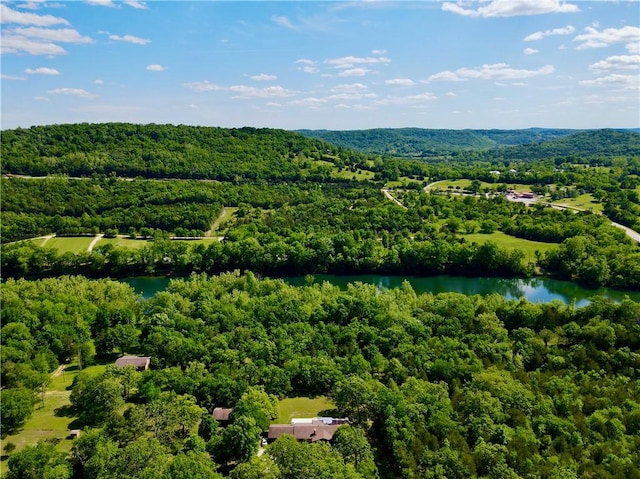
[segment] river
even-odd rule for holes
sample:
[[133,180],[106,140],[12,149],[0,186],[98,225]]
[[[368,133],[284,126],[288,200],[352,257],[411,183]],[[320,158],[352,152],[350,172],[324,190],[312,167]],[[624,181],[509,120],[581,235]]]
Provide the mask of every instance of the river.
[[[589,298],[602,295],[615,301],[621,301],[626,296],[635,301],[640,301],[640,291],[625,291],[608,288],[589,289],[572,282],[543,278],[534,278],[524,279],[516,278],[460,277],[444,275],[428,277],[370,275],[339,276],[335,275],[314,275],[314,282],[322,282],[327,281],[344,289],[349,283],[361,282],[375,285],[380,288],[392,288],[401,286],[404,281],[408,281],[417,293],[426,293],[456,292],[471,295],[478,294],[483,295],[498,293],[509,299],[518,299],[522,297],[534,303],[544,303],[558,300],[568,304],[575,301],[576,306],[583,306],[589,303]],[[149,298],[159,291],[163,291],[169,285],[170,277],[133,277],[120,280],[129,284],[145,298]],[[289,284],[297,286],[306,284],[308,278],[301,276],[299,277],[287,277],[281,278]]]

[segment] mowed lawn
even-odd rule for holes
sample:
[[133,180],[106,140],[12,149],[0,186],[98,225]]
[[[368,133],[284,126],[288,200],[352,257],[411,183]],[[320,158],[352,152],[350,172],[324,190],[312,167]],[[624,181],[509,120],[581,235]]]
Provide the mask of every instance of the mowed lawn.
[[[54,378],[45,394],[43,407],[42,398],[39,394],[32,415],[18,433],[3,438],[0,442],[0,448],[2,449],[3,459],[0,467],[3,473],[6,469],[7,459],[4,452],[4,447],[9,442],[16,445],[15,453],[28,445],[34,445],[41,440],[52,439],[59,439],[56,448],[63,453],[71,450],[72,440],[68,438],[72,423],[76,418],[67,410],[70,405],[69,399],[71,392],[69,388],[78,373],[77,366],[68,364],[68,369]],[[107,365],[97,365],[85,368],[83,372],[94,375],[103,373]]]
[[323,396],[311,398],[306,397],[286,398],[279,401],[278,408],[278,418],[272,421],[273,424],[289,424],[292,418],[305,418],[321,416],[323,411],[328,411],[335,408],[335,404],[329,399]]
[[56,249],[60,254],[68,252],[75,254],[88,251],[88,247],[94,239],[94,236],[83,236],[81,237],[54,237],[47,241],[44,246],[46,248]]
[[498,247],[508,249],[519,249],[525,253],[525,261],[535,261],[535,251],[542,253],[558,248],[558,244],[534,241],[523,239],[508,235],[502,232],[497,231],[490,234],[467,234],[462,236],[469,242],[475,242],[481,244],[491,241],[497,244]]
[[592,211],[596,213],[601,213],[603,210],[603,204],[596,201],[592,195],[587,193],[587,194],[580,195],[574,198],[566,198],[558,200],[553,201],[553,203],[583,210]]

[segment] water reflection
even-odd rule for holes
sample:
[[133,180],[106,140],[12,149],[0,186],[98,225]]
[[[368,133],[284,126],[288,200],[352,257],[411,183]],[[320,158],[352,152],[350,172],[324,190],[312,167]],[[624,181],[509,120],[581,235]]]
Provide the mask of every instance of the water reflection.
[[[532,303],[545,303],[557,300],[568,304],[574,302],[576,306],[583,306],[589,303],[590,298],[596,296],[604,296],[618,302],[623,300],[626,296],[635,301],[640,301],[640,292],[618,290],[607,288],[588,289],[571,282],[542,278],[513,279],[480,277],[476,278],[448,276],[444,275],[429,277],[366,275],[338,276],[334,275],[314,275],[314,282],[319,283],[326,281],[345,290],[349,283],[360,282],[374,285],[381,289],[389,289],[402,286],[403,281],[408,281],[416,293],[429,293],[455,292],[471,295],[499,294],[509,299],[525,298]],[[121,280],[130,285],[146,299],[158,292],[166,289],[170,279],[166,277],[134,277]],[[307,276],[281,278],[289,284],[298,286],[307,284]]]

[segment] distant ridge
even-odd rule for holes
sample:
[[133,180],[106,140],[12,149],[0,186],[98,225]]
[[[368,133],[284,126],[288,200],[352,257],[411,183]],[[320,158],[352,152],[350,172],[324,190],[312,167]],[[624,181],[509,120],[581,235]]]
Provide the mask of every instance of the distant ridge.
[[[408,158],[421,158],[436,157],[468,151],[474,151],[515,148],[512,153],[518,155],[517,147],[530,147],[537,144],[559,141],[556,145],[559,154],[574,154],[584,149],[576,142],[597,138],[605,149],[610,142],[610,137],[617,132],[624,136],[616,136],[616,141],[626,139],[633,143],[632,139],[640,129],[606,130],[555,129],[545,128],[532,128],[520,130],[510,130],[492,129],[474,130],[470,129],[460,130],[405,128],[392,129],[382,128],[363,130],[296,130],[300,134],[312,138],[324,140],[341,147],[358,151],[383,155]],[[581,134],[586,136],[576,136],[576,141],[568,140],[564,143],[560,141]],[[600,135],[593,132],[614,132]],[[633,136],[625,137],[626,133]],[[598,152],[603,148],[597,147]]]

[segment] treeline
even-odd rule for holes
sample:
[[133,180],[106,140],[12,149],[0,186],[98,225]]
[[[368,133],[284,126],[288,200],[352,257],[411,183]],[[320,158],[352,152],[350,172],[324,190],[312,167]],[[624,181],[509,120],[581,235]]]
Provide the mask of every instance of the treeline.
[[355,232],[336,234],[296,233],[288,237],[280,237],[271,233],[242,236],[208,245],[157,239],[137,249],[117,248],[112,245],[97,246],[91,252],[59,254],[53,249],[39,247],[30,242],[17,243],[3,247],[1,265],[4,278],[32,278],[74,274],[83,274],[93,277],[120,277],[136,275],[184,275],[194,272],[216,273],[235,269],[250,270],[269,275],[299,275],[319,273],[350,274],[372,273],[427,276],[441,274],[476,276],[526,277],[535,273],[535,268],[540,268],[543,273],[591,286],[610,286],[640,290],[640,251],[630,243],[618,243],[618,237],[601,234],[594,236],[585,234],[567,239],[556,249],[529,259],[519,250],[506,250],[489,241],[482,245],[445,235],[430,240],[421,234],[412,239],[400,235],[384,234],[381,240]]
[[[123,350],[153,357],[150,372],[108,368],[101,376],[78,376],[71,395],[74,412],[83,423],[84,432],[66,459],[45,443],[10,455],[8,479],[30,474],[63,478],[180,477],[186,472],[208,478],[268,477],[273,479],[305,477],[387,478],[448,477],[453,478],[562,477],[637,478],[640,467],[640,355],[640,304],[626,299],[620,305],[598,297],[582,309],[557,303],[537,304],[491,295],[484,297],[451,293],[417,295],[408,284],[394,290],[379,290],[372,285],[352,284],[345,291],[327,283],[293,287],[279,280],[260,280],[251,273],[215,276],[197,275],[170,283],[168,290],[142,302],[124,284],[67,277],[34,281],[7,281],[2,285],[3,325],[3,371],[12,371],[2,395],[3,428],[7,417],[5,397],[29,390],[28,375],[15,368],[25,359],[33,364],[38,354],[53,358],[46,371],[78,354],[76,348],[60,349],[50,337],[69,338],[100,356]],[[337,415],[351,418],[331,444],[299,444],[291,437],[281,437],[256,458],[260,434],[274,417],[275,398],[320,394],[334,398]],[[220,430],[210,416],[215,406],[236,407],[230,425]],[[86,364],[92,355],[82,352]]]

